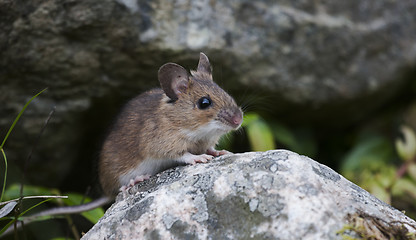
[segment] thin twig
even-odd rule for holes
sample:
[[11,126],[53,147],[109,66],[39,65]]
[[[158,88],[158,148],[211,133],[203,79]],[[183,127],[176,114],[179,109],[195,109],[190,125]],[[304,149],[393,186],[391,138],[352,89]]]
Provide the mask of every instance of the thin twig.
[[3,202],[0,202],[0,206],[7,204],[10,202],[17,201],[20,199],[40,199],[55,198],[59,199],[63,198],[64,199],[68,198],[68,196],[50,196],[41,195],[37,196],[25,196],[21,198],[18,198],[11,200]]
[[[62,207],[54,208],[45,210],[30,216],[24,217],[23,221],[24,221],[25,225],[27,225],[40,219],[42,219],[42,217],[48,216],[51,218],[56,218],[60,216],[60,215],[75,214],[80,213],[91,210],[108,203],[112,202],[112,198],[106,197],[102,197],[98,199],[91,202],[76,206]],[[9,228],[0,236],[3,236],[9,234],[13,231],[13,228]],[[17,224],[17,229],[21,228],[22,225],[20,220]],[[65,196],[60,196],[63,197],[67,197]],[[59,196],[55,196],[53,197],[57,197]]]
[[80,236],[76,227],[70,215],[66,215],[65,217],[69,225],[69,227],[75,239],[79,240],[80,238]]
[[38,135],[36,140],[35,141],[26,161],[25,162],[23,174],[21,182],[20,192],[20,196],[23,197],[23,190],[25,179],[26,174],[27,176],[27,171],[29,163],[32,157],[33,152],[34,152],[45,129],[56,109],[56,106],[54,106],[50,112],[41,129],[41,130]]

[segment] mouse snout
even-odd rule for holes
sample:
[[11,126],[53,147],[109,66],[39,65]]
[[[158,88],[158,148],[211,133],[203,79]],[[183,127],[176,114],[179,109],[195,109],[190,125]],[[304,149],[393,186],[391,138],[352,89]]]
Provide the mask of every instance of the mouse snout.
[[231,123],[235,125],[237,127],[238,127],[242,124],[243,116],[242,118],[242,113],[240,109],[238,109],[231,118]]
[[233,128],[236,129],[242,124],[243,118],[243,114],[240,108],[236,107],[237,108],[232,108],[225,111],[220,114],[225,121]]

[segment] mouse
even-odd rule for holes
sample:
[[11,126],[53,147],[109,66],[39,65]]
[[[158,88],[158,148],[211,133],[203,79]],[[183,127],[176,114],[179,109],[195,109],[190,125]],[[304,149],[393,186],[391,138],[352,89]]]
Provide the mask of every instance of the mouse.
[[160,67],[158,74],[160,88],[152,89],[141,94],[129,101],[121,110],[103,143],[98,162],[99,181],[105,195],[91,202],[75,206],[52,208],[30,216],[26,223],[38,217],[56,215],[80,213],[111,203],[120,191],[124,192],[131,187],[166,169],[181,165],[188,164],[206,163],[215,157],[231,153],[225,150],[216,150],[215,147],[221,136],[240,127],[243,120],[243,112],[231,96],[213,81],[211,65],[208,58],[204,53],[200,53],[199,60],[196,71],[188,71],[183,67],[175,63],[167,63]]
[[204,53],[200,53],[199,60],[196,71],[188,71],[183,67],[175,63],[167,63],[160,67],[158,74],[160,88],[152,89],[141,94],[131,100],[123,107],[103,144],[99,161],[99,178],[102,189],[107,196],[112,196],[166,169],[180,165],[187,164],[205,163],[215,157],[230,153],[227,151],[214,149],[221,136],[240,127],[243,120],[243,112],[231,96],[213,81],[211,65],[208,58]]

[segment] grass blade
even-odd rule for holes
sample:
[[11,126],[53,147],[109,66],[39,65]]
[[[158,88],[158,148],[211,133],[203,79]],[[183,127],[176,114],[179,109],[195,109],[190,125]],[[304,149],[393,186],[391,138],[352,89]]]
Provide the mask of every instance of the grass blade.
[[7,176],[7,159],[4,151],[3,148],[8,138],[18,121],[25,110],[32,101],[38,96],[46,90],[48,89],[46,88],[45,88],[34,96],[25,104],[23,108],[13,122],[2,142],[0,146],[0,149],[2,153],[5,163],[5,171],[3,185],[2,192],[0,198],[0,202],[1,202],[3,197],[6,184]]
[[25,104],[23,108],[19,113],[17,117],[15,119],[8,131],[4,139],[3,140],[2,145],[1,143],[0,148],[3,148],[5,143],[11,132],[20,118],[23,113],[27,107],[30,103],[32,101],[38,96],[46,90],[48,89],[46,88],[44,89],[34,96]]
[[4,233],[15,221],[29,211],[38,206],[48,201],[53,200],[50,198],[48,199],[47,199],[43,201],[42,201],[35,205],[29,208],[20,214],[19,215],[18,217],[12,220],[3,227],[0,231],[0,235]]
[[0,201],[1,203],[4,195],[7,178],[8,166],[6,155],[3,149],[4,148],[0,148],[0,150],[2,153],[4,159],[5,165],[5,172],[4,177],[2,190],[0,198]]
[[10,213],[14,208],[17,204],[17,201],[15,201],[7,203],[4,207],[0,209],[0,218],[4,217]]

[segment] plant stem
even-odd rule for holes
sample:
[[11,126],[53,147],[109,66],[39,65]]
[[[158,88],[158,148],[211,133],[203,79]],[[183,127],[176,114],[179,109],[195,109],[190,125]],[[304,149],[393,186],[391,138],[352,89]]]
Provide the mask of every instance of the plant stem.
[[412,163],[416,162],[416,157],[415,157],[410,161],[405,161],[399,168],[396,172],[396,175],[399,180],[407,171],[411,163]]
[[63,198],[64,199],[68,198],[68,196],[56,196],[50,195],[52,196],[46,196],[40,195],[38,196],[25,196],[21,198],[18,198],[11,200],[3,202],[0,202],[0,206],[3,205],[4,205],[10,202],[17,201],[21,199],[23,200],[26,199],[44,199],[48,198],[55,199],[59,199]]
[[47,89],[48,88],[45,88],[34,96],[25,104],[23,108],[13,122],[2,142],[0,146],[0,149],[4,158],[5,162],[5,174],[3,184],[2,192],[0,197],[0,201],[1,203],[4,193],[6,184],[7,174],[7,159],[3,148],[9,136],[17,123],[21,116],[32,100],[33,100]]
[[5,143],[14,127],[27,107],[30,103],[33,100],[39,95],[47,89],[46,87],[45,89],[44,89],[34,96],[25,104],[23,108],[19,113],[17,117],[15,119],[8,131],[4,139],[3,140],[2,145],[1,143],[0,148],[3,148]]
[[4,159],[5,165],[5,172],[4,177],[2,190],[0,198],[0,201],[1,203],[4,195],[6,183],[7,177],[7,171],[8,167],[6,155],[2,147],[0,147],[0,152],[1,150]]
[[408,163],[410,162],[406,162],[402,164],[399,168],[396,173],[397,178],[400,179],[407,171],[409,165]]
[[54,106],[52,110],[50,112],[41,129],[39,133],[35,142],[34,143],[30,153],[29,153],[28,157],[25,162],[24,167],[21,183],[20,192],[20,196],[23,197],[23,191],[25,180],[25,176],[27,175],[27,171],[32,155],[36,148],[43,133],[45,129],[56,109],[56,106]]
[[5,225],[0,231],[0,235],[4,233],[11,225],[15,223],[18,219],[19,218],[25,214],[29,211],[38,206],[46,202],[51,200],[51,198],[47,199],[36,204],[37,205],[32,206],[26,210],[19,214],[18,214],[17,218],[14,219]]

